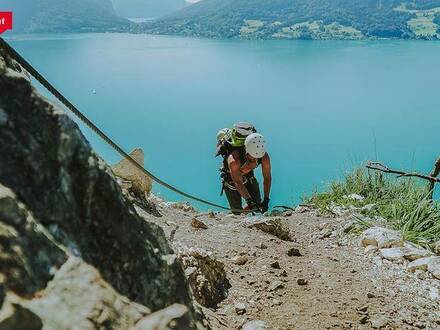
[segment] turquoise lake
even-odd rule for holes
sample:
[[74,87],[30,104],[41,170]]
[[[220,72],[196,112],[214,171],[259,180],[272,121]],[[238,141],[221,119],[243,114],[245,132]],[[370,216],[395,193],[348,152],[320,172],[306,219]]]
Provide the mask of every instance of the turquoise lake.
[[[251,121],[267,139],[273,167],[272,205],[299,203],[303,196],[325,188],[327,183],[369,159],[377,159],[392,167],[428,172],[440,153],[440,42],[418,41],[228,41],[159,36],[117,34],[28,35],[9,39],[12,45],[69,99],[127,151],[137,147],[143,148],[146,156],[146,167],[163,179],[190,193],[226,205],[226,198],[220,196],[219,168],[221,160],[214,157],[217,131],[238,121]],[[111,164],[119,160],[119,156],[84,127],[83,132],[101,156]],[[178,196],[156,185],[154,191],[169,200],[182,200]]]

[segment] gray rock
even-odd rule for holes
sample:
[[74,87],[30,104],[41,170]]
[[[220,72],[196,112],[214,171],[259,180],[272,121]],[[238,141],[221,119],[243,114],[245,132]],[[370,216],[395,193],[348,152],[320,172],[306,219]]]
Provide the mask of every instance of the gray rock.
[[302,256],[302,255],[299,249],[295,248],[291,248],[287,251],[287,255],[290,256],[298,256],[296,257]]
[[[0,128],[0,184],[10,188],[33,216],[39,228],[57,228],[51,233],[58,246],[69,247],[100,272],[104,280],[123,295],[154,310],[158,310],[177,302],[187,306],[193,323],[190,328],[194,328],[197,318],[189,288],[180,262],[169,265],[161,256],[174,254],[161,228],[139,216],[133,206],[124,196],[110,168],[94,153],[75,122],[71,120],[63,110],[50,103],[35,90],[19,66],[10,67],[11,60],[4,61],[0,54],[0,107],[7,115],[8,123]],[[36,248],[27,248],[23,241],[25,260],[31,267],[32,273],[17,276],[13,274],[8,275],[6,288],[15,292],[22,291],[33,293],[50,280],[51,266],[59,264],[59,258],[65,257],[64,252],[59,255],[39,249],[39,235],[34,243]],[[6,204],[0,210],[4,216],[0,217],[8,245],[16,241],[23,217],[15,212],[18,207],[10,207]],[[34,253],[33,259],[27,258],[26,254]],[[11,254],[16,261],[21,259]],[[30,233],[32,241],[34,236]]]
[[202,221],[194,217],[191,222],[191,226],[194,228],[199,229],[208,229],[208,226]]
[[179,250],[179,257],[185,269],[185,274],[186,274],[196,300],[202,305],[209,308],[216,308],[219,303],[226,298],[231,285],[226,275],[225,266],[223,263],[212,257],[211,253],[202,249],[182,249]]
[[[430,265],[434,265],[434,266],[440,264],[440,257],[436,256],[431,256],[433,257],[428,257],[420,258],[416,260],[411,262],[407,265],[407,269],[411,272],[415,272],[416,270],[427,271],[429,266]],[[430,268],[433,269],[433,266]]]
[[242,326],[242,330],[269,330],[269,327],[267,323],[263,321],[259,320],[254,320],[246,323]]
[[385,228],[379,227],[372,227],[362,233],[361,238],[361,242],[364,247],[371,245],[376,246],[381,249],[384,248],[397,247],[401,247],[404,243],[402,235],[399,232]]
[[77,329],[94,329],[98,328],[125,329],[131,328],[140,318],[151,313],[149,309],[144,306],[133,302],[117,293],[109,284],[104,281],[98,271],[77,258],[72,257],[57,271],[53,279],[48,284],[44,291],[35,298],[31,300],[20,299],[18,302],[40,318],[45,328],[52,329],[70,329],[74,324]]
[[247,221],[246,224],[249,228],[255,228],[286,241],[292,241],[292,237],[289,228],[287,224],[284,219],[279,218],[263,219],[255,218],[257,219]]
[[278,280],[276,280],[272,282],[269,286],[268,290],[271,291],[276,291],[285,287],[284,283]]
[[231,259],[232,262],[237,265],[243,265],[247,263],[248,259],[249,258],[245,255],[240,255],[242,256],[236,256]]
[[166,308],[158,311],[141,319],[131,330],[144,330],[148,329],[169,330],[187,329],[187,328],[191,327],[191,319],[189,310],[186,306],[179,304],[174,304]]
[[243,303],[236,303],[234,306],[235,311],[238,315],[242,315],[246,313],[246,305]]
[[404,257],[404,255],[403,248],[388,248],[384,249],[380,249],[379,251],[382,257],[383,258],[392,261],[403,261]]
[[297,280],[297,284],[301,286],[309,285],[308,284],[308,280],[304,279],[301,279],[301,278]]
[[275,269],[279,269],[281,268],[279,262],[277,261],[273,262],[270,264],[271,267]]
[[382,329],[387,327],[389,322],[389,319],[384,315],[375,315],[370,318],[371,326],[372,328],[377,329]]

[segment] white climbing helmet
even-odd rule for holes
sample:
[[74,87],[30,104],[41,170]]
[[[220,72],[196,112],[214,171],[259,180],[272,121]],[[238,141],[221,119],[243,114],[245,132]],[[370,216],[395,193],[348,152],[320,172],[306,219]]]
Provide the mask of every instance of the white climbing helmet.
[[235,123],[233,127],[236,133],[243,137],[246,137],[251,134],[256,132],[255,127],[251,124],[247,122],[237,122],[239,123]]
[[216,137],[217,141],[218,142],[222,141],[230,132],[230,129],[228,128],[224,128],[220,130],[219,130]]
[[251,156],[258,159],[263,157],[266,153],[266,143],[264,138],[262,135],[257,133],[253,133],[248,136],[245,141],[245,148],[247,153]]

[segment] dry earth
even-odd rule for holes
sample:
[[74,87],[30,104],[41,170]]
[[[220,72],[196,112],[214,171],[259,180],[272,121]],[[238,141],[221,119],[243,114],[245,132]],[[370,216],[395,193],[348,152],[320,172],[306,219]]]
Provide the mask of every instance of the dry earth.
[[[396,329],[440,329],[439,294],[439,281],[430,278],[425,274],[411,274],[401,265],[394,264],[373,253],[366,253],[359,243],[359,237],[344,234],[344,230],[351,221],[343,218],[322,218],[315,211],[287,212],[275,218],[286,224],[292,234],[292,241],[285,241],[258,229],[248,227],[246,223],[255,219],[218,213],[198,213],[190,208],[177,204],[158,202],[158,209],[164,216],[158,219],[137,208],[139,213],[161,225],[177,249],[183,246],[201,248],[212,252],[212,257],[224,263],[226,272],[231,285],[228,295],[209,316],[214,328],[227,329],[240,329],[247,322],[253,320],[264,320],[270,329],[369,329],[373,328]],[[195,217],[206,225],[207,229],[194,228],[191,223]],[[301,256],[289,256],[288,251],[293,248],[299,249]]]

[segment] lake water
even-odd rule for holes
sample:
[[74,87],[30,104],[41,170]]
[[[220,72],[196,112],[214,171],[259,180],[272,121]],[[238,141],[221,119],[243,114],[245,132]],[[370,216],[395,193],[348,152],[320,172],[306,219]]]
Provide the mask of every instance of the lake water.
[[[298,203],[301,197],[318,189],[324,189],[327,182],[342,176],[346,171],[369,159],[378,159],[393,167],[428,172],[439,154],[440,94],[440,42],[419,41],[228,41],[142,35],[110,34],[83,34],[22,37],[11,38],[12,45],[69,99],[83,111],[127,151],[142,146],[146,155],[146,167],[163,179],[191,193],[226,205],[225,197],[220,197],[218,170],[221,160],[215,158],[215,135],[220,128],[230,126],[237,121],[251,121],[266,137],[273,165],[273,205]],[[100,155],[110,163],[118,162],[119,156],[100,141],[90,131],[83,129],[85,134]],[[181,200],[178,196],[156,185],[154,190],[169,200]]]

